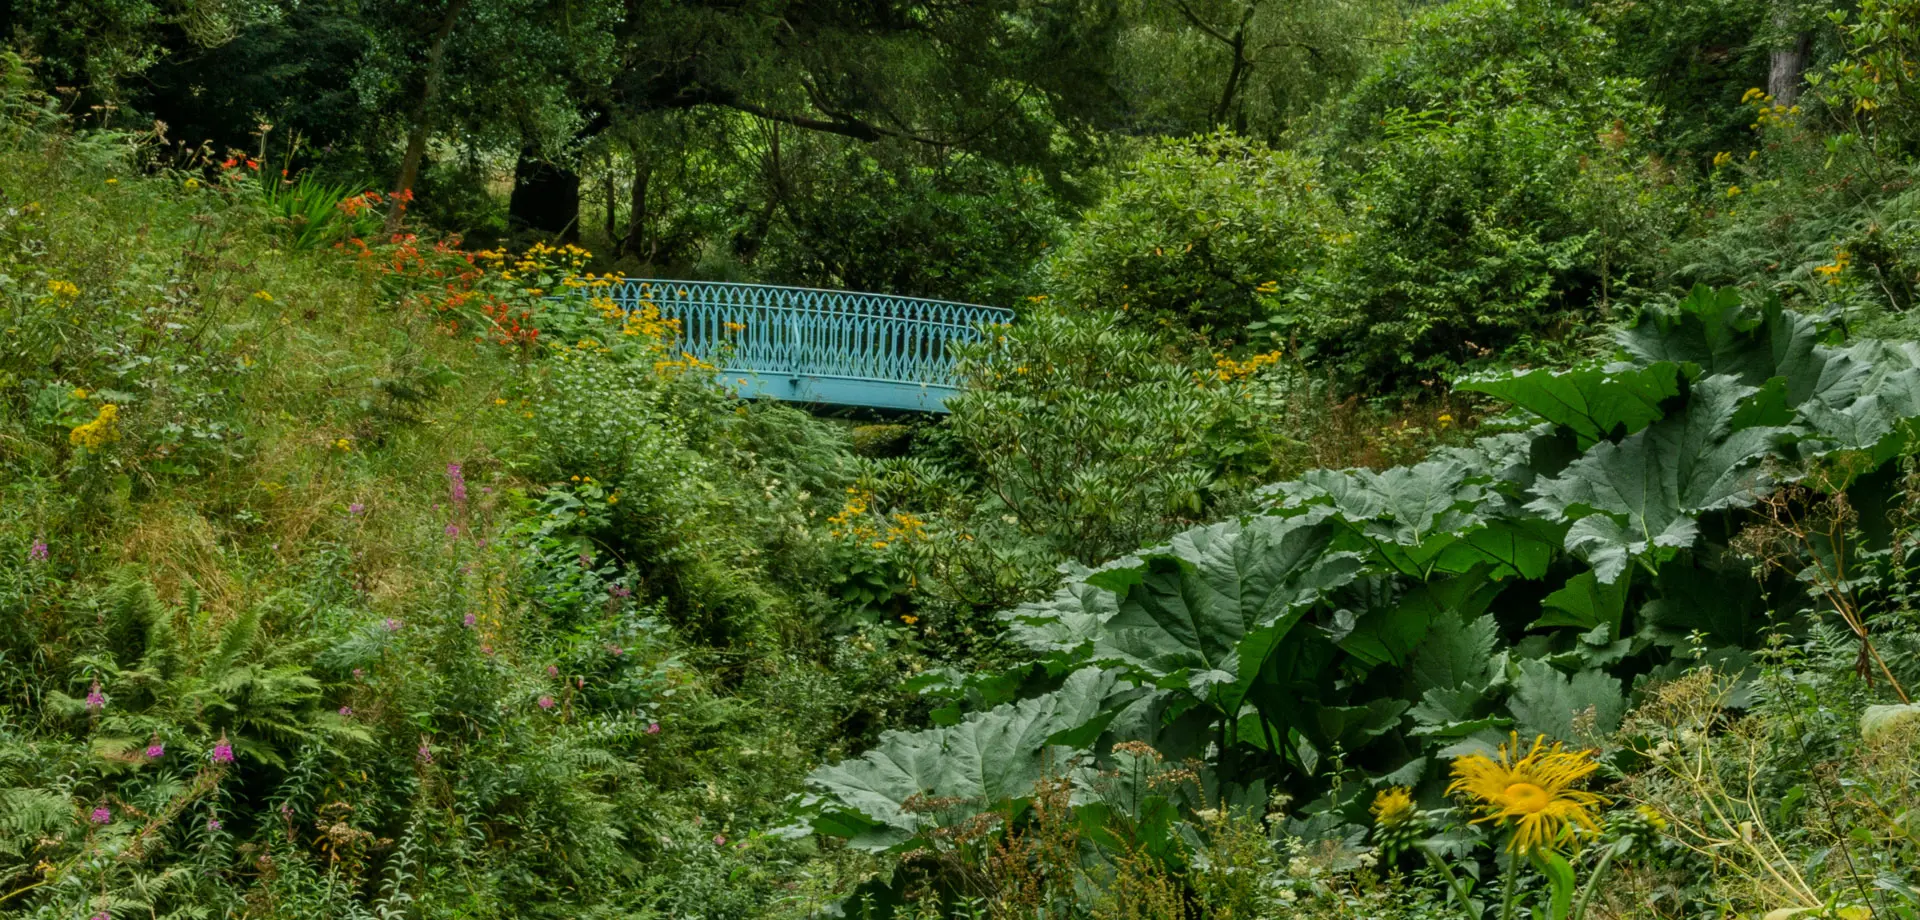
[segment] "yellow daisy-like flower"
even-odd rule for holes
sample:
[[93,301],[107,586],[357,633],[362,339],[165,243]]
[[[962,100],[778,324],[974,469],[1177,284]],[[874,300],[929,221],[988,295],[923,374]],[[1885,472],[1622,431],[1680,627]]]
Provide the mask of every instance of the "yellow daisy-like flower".
[[1549,748],[1544,735],[1538,736],[1525,756],[1518,756],[1521,746],[1516,732],[1508,745],[1502,745],[1497,759],[1475,754],[1455,759],[1452,766],[1453,781],[1448,788],[1448,794],[1462,793],[1474,800],[1474,807],[1482,813],[1475,823],[1486,821],[1512,822],[1509,850],[1525,853],[1554,849],[1567,839],[1574,827],[1598,832],[1599,826],[1591,810],[1608,804],[1604,796],[1572,788],[1597,770],[1590,751],[1566,751],[1558,741]]
[[1415,817],[1416,813],[1409,787],[1395,786],[1379,791],[1369,808],[1378,826],[1391,827],[1403,824]]

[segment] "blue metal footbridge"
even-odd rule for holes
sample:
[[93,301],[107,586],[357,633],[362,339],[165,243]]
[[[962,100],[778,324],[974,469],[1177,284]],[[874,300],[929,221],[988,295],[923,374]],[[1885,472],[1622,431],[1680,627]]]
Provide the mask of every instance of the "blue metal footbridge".
[[743,396],[858,407],[939,412],[961,386],[952,345],[980,340],[984,327],[1011,322],[1015,314],[1009,309],[928,299],[833,290],[742,283],[625,278],[603,294],[628,311],[651,305],[680,328],[677,348],[720,368],[719,382]]

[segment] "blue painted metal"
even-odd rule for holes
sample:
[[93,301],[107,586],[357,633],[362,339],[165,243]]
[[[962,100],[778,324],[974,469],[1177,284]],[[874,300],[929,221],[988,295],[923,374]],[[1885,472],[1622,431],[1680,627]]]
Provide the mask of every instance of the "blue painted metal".
[[680,349],[722,368],[720,380],[744,396],[865,407],[945,412],[945,401],[961,389],[951,344],[978,340],[982,326],[1012,322],[1013,310],[979,305],[857,292],[740,283],[621,278],[606,294],[625,310],[651,305],[680,326]]

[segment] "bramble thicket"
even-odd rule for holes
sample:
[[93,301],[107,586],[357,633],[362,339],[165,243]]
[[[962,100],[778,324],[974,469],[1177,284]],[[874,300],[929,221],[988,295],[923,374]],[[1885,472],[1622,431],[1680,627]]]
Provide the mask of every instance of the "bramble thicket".
[[[37,918],[810,918],[1552,920],[1920,920],[1920,23],[1914,0],[1354,3],[1217,0],[651,6],[590,0],[0,2],[0,831],[0,914]],[[659,304],[615,295],[623,276],[754,282],[931,297],[1014,309],[955,350],[962,387],[941,415],[741,399],[723,384],[749,325],[715,327],[727,347],[703,352]]]

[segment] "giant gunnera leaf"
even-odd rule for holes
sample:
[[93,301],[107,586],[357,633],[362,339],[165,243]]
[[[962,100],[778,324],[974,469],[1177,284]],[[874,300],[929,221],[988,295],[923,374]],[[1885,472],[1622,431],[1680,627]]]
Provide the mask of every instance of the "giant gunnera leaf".
[[1550,423],[1572,431],[1582,448],[1599,441],[1632,434],[1661,417],[1660,404],[1678,394],[1680,369],[1672,362],[1663,361],[1640,367],[1624,362],[1564,371],[1541,369],[1475,376],[1457,382],[1455,389],[1489,394],[1510,403]]
[[1322,506],[1361,539],[1383,561],[1404,574],[1425,578],[1442,553],[1485,522],[1480,510],[1488,495],[1484,484],[1490,477],[1458,456],[1445,456],[1410,467],[1398,467],[1380,472],[1364,469],[1311,471],[1296,482],[1282,484],[1275,489],[1282,510]]
[[1704,378],[1692,388],[1685,410],[1617,443],[1600,442],[1557,476],[1534,484],[1537,498],[1526,507],[1557,520],[1574,520],[1566,538],[1566,549],[1590,561],[1601,583],[1614,583],[1632,559],[1658,548],[1686,548],[1697,540],[1697,516],[1708,511],[1750,505],[1771,482],[1762,464],[1789,430],[1773,426],[1734,427],[1734,418],[1743,400],[1759,390],[1725,375]]
[[1089,576],[1089,582],[1119,595],[1118,611],[1102,625],[1095,653],[1099,660],[1122,663],[1166,689],[1180,686],[1226,713],[1236,713],[1262,663],[1307,610],[1327,592],[1354,579],[1362,564],[1353,553],[1329,552],[1336,532],[1333,524],[1306,519],[1259,516],[1243,522],[1229,522],[1181,533],[1160,550],[1143,552],[1138,566],[1109,569]]
[[886,850],[909,843],[925,830],[1032,794],[1036,782],[1048,776],[1065,774],[1078,749],[1086,747],[1135,687],[1118,672],[1089,668],[1074,672],[1057,691],[973,714],[953,726],[913,732],[891,731],[882,735],[879,745],[860,757],[816,769],[806,781],[815,792],[801,810],[812,830],[846,838],[859,849]]

